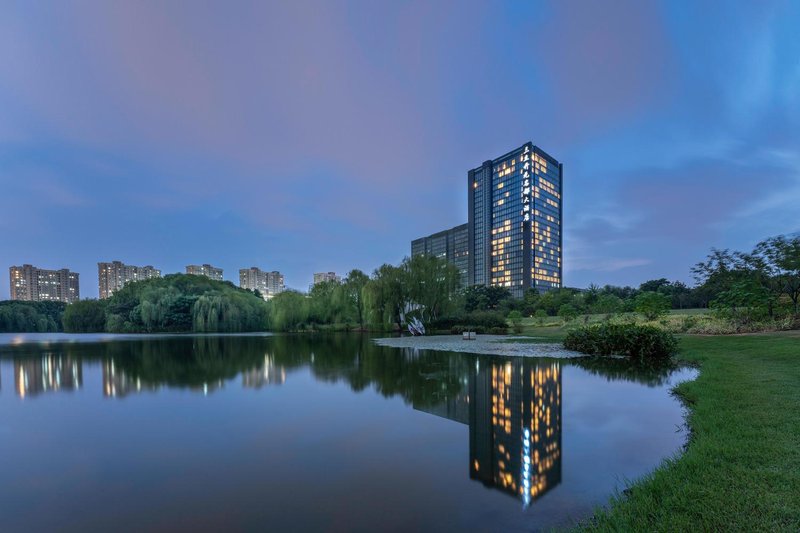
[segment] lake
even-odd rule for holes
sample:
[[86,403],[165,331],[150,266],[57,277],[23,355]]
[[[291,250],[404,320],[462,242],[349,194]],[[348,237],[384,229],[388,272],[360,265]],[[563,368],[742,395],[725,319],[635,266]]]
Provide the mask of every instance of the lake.
[[626,361],[566,360],[500,357],[380,347],[363,335],[140,336],[0,334],[0,527],[3,531],[280,530],[426,530],[525,531],[575,524],[631,481],[655,469],[663,459],[679,453],[686,439],[682,407],[669,391],[678,381],[694,378],[694,370],[632,369]]

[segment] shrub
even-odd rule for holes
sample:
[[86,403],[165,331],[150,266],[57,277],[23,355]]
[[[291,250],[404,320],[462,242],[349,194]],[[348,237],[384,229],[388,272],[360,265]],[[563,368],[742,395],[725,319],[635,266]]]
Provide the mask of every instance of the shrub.
[[440,318],[425,326],[431,330],[452,330],[457,326],[463,327],[466,330],[479,332],[483,331],[487,331],[492,328],[506,328],[507,326],[505,318],[501,313],[489,311],[478,311],[470,313]]
[[642,326],[626,324],[600,324],[578,328],[569,332],[564,342],[565,348],[593,355],[624,355],[638,360],[655,359],[667,359],[677,351],[677,340],[672,334],[652,326]]

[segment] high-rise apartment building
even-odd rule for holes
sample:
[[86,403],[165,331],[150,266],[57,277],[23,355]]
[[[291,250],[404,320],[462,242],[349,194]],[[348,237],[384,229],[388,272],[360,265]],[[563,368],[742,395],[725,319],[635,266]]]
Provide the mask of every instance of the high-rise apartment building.
[[461,274],[461,285],[465,287],[468,283],[469,250],[468,243],[468,224],[464,224],[415,240],[411,242],[411,256],[424,254],[445,259],[456,267]]
[[98,271],[99,295],[101,299],[109,298],[114,292],[123,288],[125,284],[135,281],[139,281],[161,277],[161,271],[149,265],[140,267],[140,266],[127,265],[119,261],[111,262],[98,262]]
[[79,285],[79,274],[68,269],[52,270],[40,269],[28,264],[21,266],[13,266],[9,268],[10,280],[10,298],[14,300],[35,301],[59,301],[69,303],[76,301],[80,298]]
[[204,264],[202,265],[190,265],[186,266],[186,274],[206,276],[211,279],[219,281],[223,281],[223,269],[212,266],[208,264]]
[[249,290],[256,290],[261,294],[264,299],[269,299],[285,290],[284,277],[280,272],[276,271],[269,272],[263,271],[256,267],[252,267],[247,269],[240,269],[240,287]]
[[562,287],[562,266],[563,222],[562,201],[563,167],[558,161],[530,142],[493,160],[486,161],[480,166],[468,171],[468,227],[469,253],[468,284],[506,286],[514,296],[522,296],[530,287],[542,291]]
[[313,285],[316,285],[320,283],[327,282],[341,282],[341,277],[337,276],[335,272],[322,272],[320,273],[314,273],[313,278]]

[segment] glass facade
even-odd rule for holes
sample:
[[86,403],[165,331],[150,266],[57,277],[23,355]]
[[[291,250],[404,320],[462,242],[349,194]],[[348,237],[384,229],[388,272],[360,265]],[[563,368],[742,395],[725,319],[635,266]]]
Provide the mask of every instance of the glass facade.
[[461,285],[466,286],[468,278],[469,249],[468,244],[468,227],[466,223],[453,228],[414,240],[411,244],[411,256],[425,254],[445,259],[456,267],[461,274]]
[[562,165],[536,146],[527,143],[521,147],[470,171],[468,175],[469,235],[472,262],[469,268],[468,283],[493,285],[507,287],[514,296],[521,297],[528,288],[535,288],[542,291],[561,287],[562,213]]

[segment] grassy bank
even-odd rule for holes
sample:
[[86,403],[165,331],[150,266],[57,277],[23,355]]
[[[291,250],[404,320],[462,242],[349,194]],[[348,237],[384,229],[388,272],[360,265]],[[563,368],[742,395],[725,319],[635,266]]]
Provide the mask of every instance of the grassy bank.
[[701,372],[697,380],[679,385],[677,392],[689,406],[688,421],[692,434],[687,450],[679,458],[668,460],[652,474],[634,484],[626,494],[612,501],[610,506],[578,529],[606,531],[705,531],[713,530],[782,531],[800,531],[800,331],[740,336],[684,336],[681,341],[680,359],[700,366]]

